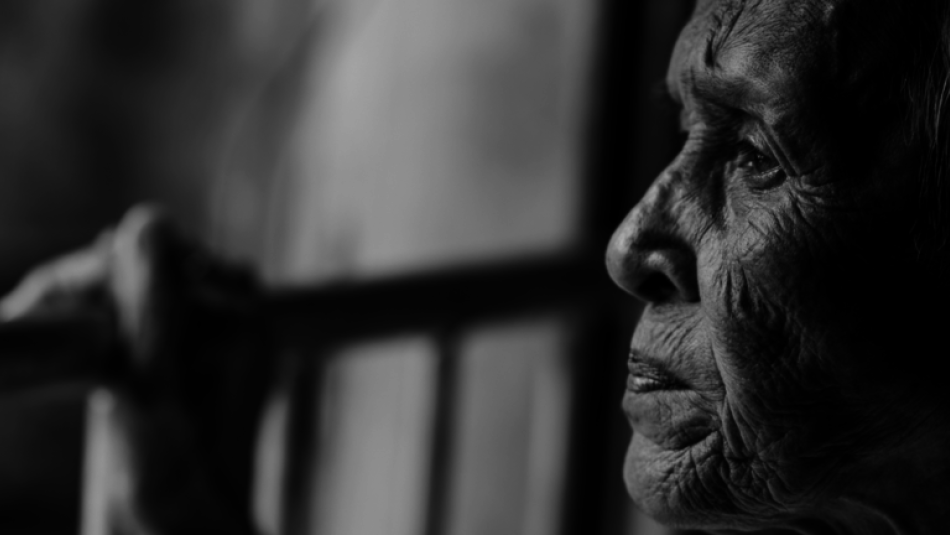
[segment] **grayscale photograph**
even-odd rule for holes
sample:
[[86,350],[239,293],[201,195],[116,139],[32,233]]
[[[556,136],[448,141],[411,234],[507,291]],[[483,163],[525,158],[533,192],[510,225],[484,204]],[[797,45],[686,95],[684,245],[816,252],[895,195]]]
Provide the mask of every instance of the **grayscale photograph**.
[[950,0],[0,0],[0,535],[942,535],[950,527]]

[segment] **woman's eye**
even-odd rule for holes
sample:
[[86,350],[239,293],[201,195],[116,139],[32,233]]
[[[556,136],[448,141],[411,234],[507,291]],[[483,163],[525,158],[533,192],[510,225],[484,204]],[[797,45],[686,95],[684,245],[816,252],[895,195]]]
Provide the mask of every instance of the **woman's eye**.
[[758,149],[748,141],[741,141],[737,149],[736,166],[748,172],[757,173],[765,172],[778,166],[777,162],[772,158]]
[[729,165],[731,173],[741,173],[743,177],[751,182],[754,186],[763,187],[771,186],[777,178],[781,176],[781,168],[775,158],[759,149],[747,140],[739,141],[733,160]]

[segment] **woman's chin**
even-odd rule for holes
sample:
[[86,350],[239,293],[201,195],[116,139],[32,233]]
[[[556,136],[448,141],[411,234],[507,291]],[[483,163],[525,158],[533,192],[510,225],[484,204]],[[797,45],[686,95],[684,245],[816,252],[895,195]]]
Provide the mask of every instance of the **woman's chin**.
[[718,433],[709,433],[705,438],[685,448],[676,450],[666,449],[651,441],[642,434],[635,432],[630,442],[625,459],[624,478],[628,492],[639,509],[658,522],[672,528],[689,529],[713,529],[726,525],[735,526],[738,511],[728,498],[724,488],[722,493],[709,492],[714,488],[721,487],[716,467],[719,463],[716,458]]

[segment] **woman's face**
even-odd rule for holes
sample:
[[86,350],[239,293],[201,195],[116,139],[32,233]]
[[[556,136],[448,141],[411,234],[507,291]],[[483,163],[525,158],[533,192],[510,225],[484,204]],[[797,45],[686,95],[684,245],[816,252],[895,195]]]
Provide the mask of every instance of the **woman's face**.
[[608,267],[616,283],[648,303],[631,343],[629,381],[622,405],[634,429],[624,470],[628,489],[640,507],[666,524],[708,528],[746,528],[826,522],[868,493],[863,483],[886,470],[920,470],[926,441],[921,433],[935,417],[928,374],[928,343],[937,322],[926,308],[926,287],[915,274],[909,228],[912,214],[904,208],[912,196],[906,155],[894,147],[889,111],[873,95],[873,63],[852,59],[875,55],[869,47],[857,55],[841,25],[856,23],[846,2],[788,0],[767,2],[701,2],[678,42],[667,77],[671,96],[681,104],[686,145],[616,231],[607,254]]

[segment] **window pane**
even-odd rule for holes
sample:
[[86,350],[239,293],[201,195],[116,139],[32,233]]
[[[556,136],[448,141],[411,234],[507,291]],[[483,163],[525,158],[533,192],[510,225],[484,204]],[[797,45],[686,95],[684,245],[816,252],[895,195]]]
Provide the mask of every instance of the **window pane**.
[[435,390],[435,352],[426,339],[407,339],[352,348],[336,356],[325,370],[318,402],[318,436],[306,533],[324,535],[357,535],[377,533],[391,535],[419,535],[423,529]]
[[503,534],[545,535],[557,533],[568,441],[569,392],[566,345],[568,328],[565,321],[549,320],[494,328],[475,333],[465,342],[462,354],[455,460],[452,473],[448,528],[448,535],[490,535]]
[[[260,185],[268,194],[257,193],[233,180],[221,183],[221,228],[247,228],[250,209],[267,211],[252,227],[263,244],[258,257],[271,281],[312,281],[343,275],[361,276],[559,250],[569,247],[578,229],[579,165],[584,89],[586,85],[592,3],[567,0],[364,0],[339,2],[323,16],[315,38],[301,41],[301,51],[285,68],[306,71],[302,104],[271,168],[255,170],[272,174]],[[233,159],[258,158],[239,149]],[[277,77],[293,84],[297,77],[283,74]]]

